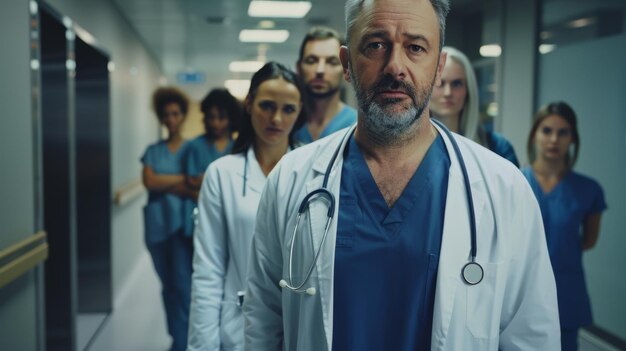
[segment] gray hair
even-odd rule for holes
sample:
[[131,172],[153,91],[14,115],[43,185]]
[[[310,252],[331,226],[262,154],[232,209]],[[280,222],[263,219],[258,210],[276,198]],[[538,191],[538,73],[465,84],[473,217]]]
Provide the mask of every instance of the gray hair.
[[[444,44],[445,35],[446,17],[450,9],[449,0],[430,0],[430,2],[433,7],[438,18],[440,39],[439,47],[440,51]],[[345,13],[346,33],[345,37],[348,44],[350,43],[350,34],[355,22],[365,0],[347,0],[345,6]]]
[[485,138],[479,130],[479,100],[477,79],[472,64],[466,55],[457,49],[452,47],[443,47],[442,51],[447,53],[447,60],[452,60],[457,63],[462,67],[464,72],[467,90],[467,96],[461,114],[459,122],[459,130],[460,134],[485,146],[487,145]]

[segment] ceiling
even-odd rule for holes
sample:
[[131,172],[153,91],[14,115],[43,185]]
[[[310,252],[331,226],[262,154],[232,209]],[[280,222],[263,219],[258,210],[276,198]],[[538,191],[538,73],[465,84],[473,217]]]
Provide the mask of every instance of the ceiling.
[[[290,33],[288,41],[278,44],[268,44],[240,43],[238,37],[240,30],[259,28],[259,22],[266,18],[252,18],[248,16],[247,11],[250,0],[113,0],[160,64],[170,83],[181,84],[175,80],[178,73],[191,71],[203,73],[206,78],[205,82],[198,84],[187,84],[182,86],[194,97],[201,98],[210,87],[223,86],[225,79],[249,79],[250,73],[229,73],[228,65],[233,60],[255,60],[259,54],[265,52],[266,60],[275,60],[293,66],[296,60],[301,40],[311,26],[318,25],[329,26],[344,32],[344,1],[334,0],[310,0],[313,4],[311,10],[304,19],[273,19],[276,29],[287,29]],[[453,0],[453,11],[467,11],[477,7],[475,0]]]

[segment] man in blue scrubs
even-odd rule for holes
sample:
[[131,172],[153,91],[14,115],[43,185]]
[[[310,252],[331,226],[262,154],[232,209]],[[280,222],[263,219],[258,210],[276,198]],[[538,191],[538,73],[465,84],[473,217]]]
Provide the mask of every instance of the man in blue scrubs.
[[[539,208],[527,181],[514,165],[481,146],[458,135],[448,134],[431,120],[428,106],[433,86],[440,83],[447,56],[442,50],[448,0],[350,0],[346,1],[347,45],[339,50],[345,79],[354,85],[359,107],[356,129],[335,134],[286,154],[269,176],[258,209],[244,304],[246,350],[373,350],[478,350],[558,350],[561,342],[555,281],[550,264]],[[481,280],[464,274],[467,264],[482,266]]]
[[335,30],[325,27],[314,27],[306,35],[301,45],[297,67],[298,73],[305,84],[309,107],[309,113],[307,123],[294,134],[295,139],[301,143],[306,144],[331,134],[337,131],[352,125],[356,122],[356,110],[340,100],[340,95],[342,76],[342,66],[339,57],[339,50],[344,41]]

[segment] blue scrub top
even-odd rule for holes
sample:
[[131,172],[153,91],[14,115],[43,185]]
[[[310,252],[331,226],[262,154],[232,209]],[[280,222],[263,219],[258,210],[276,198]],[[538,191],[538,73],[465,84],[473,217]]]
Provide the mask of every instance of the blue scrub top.
[[[156,243],[164,240],[183,228],[183,199],[176,195],[164,192],[154,192],[150,191],[148,195],[148,202],[144,209],[145,239],[147,243]],[[167,148],[167,142],[163,140],[148,147],[141,159],[143,165],[151,168],[155,174],[184,174],[183,161],[188,149],[189,143],[185,141],[174,154]]]
[[443,227],[450,161],[442,137],[438,136],[400,197],[392,208],[388,207],[374,180],[354,138],[350,140],[342,170],[339,213],[334,274],[333,350],[426,350],[430,348],[436,280]]
[[[204,134],[190,141],[189,149],[185,158],[185,174],[194,177],[200,176],[204,174],[210,163],[221,157],[230,153],[235,142],[231,139],[224,150],[220,151],[216,148],[214,143],[209,140],[208,136]],[[184,235],[189,237],[193,235],[194,225],[194,218],[193,211],[197,207],[197,203],[193,199],[187,198],[184,201]]]
[[190,143],[188,154],[185,164],[186,168],[186,174],[193,177],[200,176],[204,174],[210,163],[223,156],[231,153],[234,142],[231,139],[224,150],[222,151],[217,150],[214,143],[208,139],[206,134],[193,139]]
[[[349,127],[356,123],[357,117],[357,113],[355,109],[347,105],[345,105],[343,109],[336,115],[333,118],[327,125],[323,132],[319,136],[320,139],[342,129]],[[312,137],[309,132],[306,124],[293,134],[296,141],[303,144],[307,144],[313,142]]]
[[513,147],[511,143],[502,135],[494,131],[486,131],[486,135],[488,147],[490,150],[513,163],[517,167],[519,167],[519,162]]
[[582,226],[586,218],[590,215],[600,213],[607,208],[602,188],[597,182],[590,178],[574,172],[570,171],[550,193],[544,193],[534,175],[531,168],[524,168],[522,171],[529,183],[538,201],[542,214],[549,253],[556,281],[561,328],[576,328],[592,324],[591,308],[585,282],[582,260]]

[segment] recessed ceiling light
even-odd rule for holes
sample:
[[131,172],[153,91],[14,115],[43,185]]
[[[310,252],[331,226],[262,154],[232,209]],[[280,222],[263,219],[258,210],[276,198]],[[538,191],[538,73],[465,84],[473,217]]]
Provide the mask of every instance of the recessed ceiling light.
[[259,28],[266,29],[270,29],[275,27],[275,22],[270,20],[263,20],[259,22]]
[[556,45],[552,44],[540,44],[538,50],[541,54],[546,54],[551,52],[556,49]]
[[276,43],[280,43],[284,42],[288,39],[289,35],[289,30],[280,30],[252,29],[245,29],[240,32],[239,37],[240,42],[255,42]]
[[229,70],[232,72],[257,72],[265,63],[266,62],[260,61],[234,61],[229,64]]
[[276,1],[254,0],[249,3],[248,15],[252,17],[262,17],[285,18],[303,18],[311,10],[311,2],[307,1]]
[[480,47],[479,51],[481,56],[486,57],[499,57],[501,54],[501,49],[500,45],[496,44],[487,44],[489,45],[484,45]]

